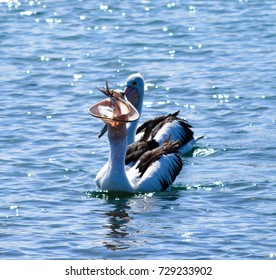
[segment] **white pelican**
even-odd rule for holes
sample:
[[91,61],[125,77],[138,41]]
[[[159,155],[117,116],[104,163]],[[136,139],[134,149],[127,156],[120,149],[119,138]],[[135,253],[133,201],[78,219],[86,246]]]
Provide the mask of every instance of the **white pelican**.
[[139,120],[139,113],[134,106],[119,93],[108,89],[108,85],[106,83],[106,90],[100,90],[109,97],[97,103],[89,108],[89,114],[104,121],[107,125],[108,136],[110,148],[109,159],[107,163],[98,173],[95,180],[96,185],[103,190],[134,193],[139,192],[152,192],[166,190],[172,183],[181,170],[183,163],[178,151],[179,142],[166,140],[163,144],[155,148],[143,141],[138,142],[138,145],[144,144],[147,148],[144,147],[145,152],[141,152],[134,157],[130,159],[132,166],[127,168],[125,164],[128,135],[127,124]]
[[[170,135],[170,140],[179,141],[179,150],[182,155],[189,152],[193,149],[194,145],[201,137],[195,140],[193,136],[193,132],[191,129],[192,126],[187,123],[184,119],[178,117],[179,111],[175,112],[176,113],[156,117],[145,122],[137,129],[138,123],[138,119],[134,121],[127,125],[128,133],[128,144],[131,144],[135,142],[135,139],[141,139],[145,141],[153,139],[156,140],[159,145],[163,143]],[[144,80],[141,74],[136,73],[129,76],[126,82],[126,86],[124,90],[124,94],[129,102],[136,108],[141,116],[143,102],[144,92]],[[106,126],[100,132],[98,137],[100,137],[106,132]],[[134,136],[139,133],[138,137]]]

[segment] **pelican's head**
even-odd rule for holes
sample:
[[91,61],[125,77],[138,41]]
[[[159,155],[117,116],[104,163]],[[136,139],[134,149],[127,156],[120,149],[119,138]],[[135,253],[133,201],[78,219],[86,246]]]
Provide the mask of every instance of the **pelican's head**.
[[138,111],[140,113],[141,113],[143,101],[144,91],[144,80],[141,74],[140,73],[136,73],[129,76],[126,82],[126,86],[124,90],[124,93],[126,97]]
[[113,90],[109,90],[107,82],[106,83],[106,89],[98,89],[105,94],[108,98],[96,103],[89,108],[89,112],[92,116],[100,119],[113,127],[115,126],[119,126],[120,124],[124,124],[135,121],[139,118],[139,113],[135,108],[129,101],[125,99],[123,94]]

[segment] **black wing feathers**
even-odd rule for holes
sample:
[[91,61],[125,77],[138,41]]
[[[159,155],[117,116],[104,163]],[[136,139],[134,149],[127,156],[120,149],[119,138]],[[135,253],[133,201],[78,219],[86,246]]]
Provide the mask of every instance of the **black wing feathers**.
[[136,134],[143,132],[143,135],[141,139],[142,141],[146,141],[149,139],[153,139],[161,128],[166,124],[171,122],[176,121],[182,126],[183,130],[180,137],[180,144],[179,142],[180,147],[188,143],[193,137],[193,131],[191,130],[192,126],[189,124],[183,119],[179,117],[178,118],[179,111],[174,112],[176,113],[165,115],[167,116],[159,116],[155,118],[149,120],[145,122],[140,126],[138,128],[136,132]]
[[126,165],[132,162],[136,163],[142,155],[146,152],[154,149],[158,147],[160,145],[155,140],[151,140],[146,142],[144,141],[138,141],[132,144],[128,145],[126,153],[126,157],[125,162]]
[[138,166],[137,167],[142,176],[150,165],[154,162],[158,160],[161,156],[173,153],[178,153],[178,148],[179,144],[178,141],[173,141],[169,142],[166,142],[164,143],[160,146],[152,150],[150,150],[145,153],[140,157]]

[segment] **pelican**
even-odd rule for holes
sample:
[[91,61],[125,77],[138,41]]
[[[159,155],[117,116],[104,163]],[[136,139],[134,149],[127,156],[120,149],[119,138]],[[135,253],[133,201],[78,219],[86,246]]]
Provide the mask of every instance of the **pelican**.
[[151,192],[162,191],[168,188],[173,182],[181,170],[183,165],[181,157],[178,151],[179,145],[179,141],[170,141],[170,136],[160,145],[151,145],[150,142],[156,142],[155,140],[147,142],[140,140],[137,144],[145,146],[131,160],[132,166],[125,167],[126,153],[130,130],[126,129],[139,120],[140,115],[135,106],[120,93],[109,89],[107,82],[105,90],[100,89],[108,98],[96,103],[89,108],[89,112],[92,116],[102,120],[107,126],[108,137],[110,149],[109,154],[109,160],[98,173],[95,179],[97,187],[103,190],[132,193],[143,192]]
[[[139,117],[137,120],[127,124],[128,135],[127,140],[128,145],[129,145],[135,142],[135,139],[139,139],[145,141],[153,139],[160,145],[170,136],[170,140],[175,141],[179,141],[179,152],[183,155],[191,151],[196,143],[201,137],[194,139],[194,134],[192,130],[191,131],[192,126],[187,123],[184,119],[178,117],[179,111],[177,111],[171,114],[156,117],[145,122],[137,128]],[[128,101],[136,108],[140,116],[142,112],[143,99],[144,95],[144,87],[145,83],[143,78],[140,73],[136,73],[129,76],[126,82],[126,86],[124,90],[124,94]],[[101,137],[106,131],[106,125],[101,131],[97,137]]]

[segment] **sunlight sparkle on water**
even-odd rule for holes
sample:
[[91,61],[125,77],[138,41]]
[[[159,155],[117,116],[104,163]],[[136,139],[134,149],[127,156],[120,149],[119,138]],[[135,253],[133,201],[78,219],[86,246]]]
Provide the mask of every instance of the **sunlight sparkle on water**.
[[108,5],[100,4],[100,9],[106,11],[108,9]]
[[171,8],[175,6],[176,5],[173,1],[172,3],[168,3],[167,6],[169,8]]
[[187,242],[191,241],[191,237],[193,234],[193,232],[186,232],[180,235],[183,237],[183,241]]
[[212,148],[199,148],[195,150],[193,154],[193,156],[197,157],[200,156],[207,156],[212,154],[216,151]]
[[27,11],[20,12],[20,15],[23,16],[30,16],[34,14],[36,14],[36,12],[31,11],[27,10]]
[[82,78],[82,74],[74,74],[73,77],[74,77],[74,81],[77,81]]

